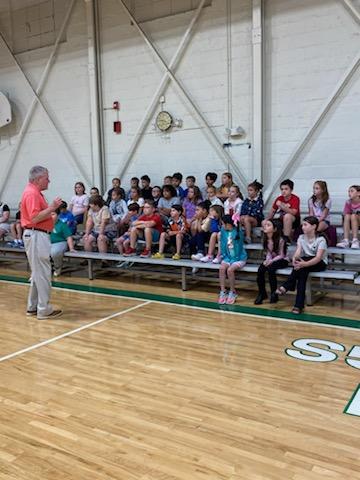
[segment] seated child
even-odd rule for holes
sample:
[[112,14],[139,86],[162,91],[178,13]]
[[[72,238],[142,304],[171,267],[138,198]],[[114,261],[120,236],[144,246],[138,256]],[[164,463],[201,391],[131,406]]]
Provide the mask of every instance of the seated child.
[[58,220],[63,222],[67,224],[70,230],[72,235],[76,233],[76,226],[77,226],[74,215],[67,209],[67,204],[64,200],[59,208]]
[[152,187],[152,200],[153,198],[155,208],[156,208],[157,210],[159,201],[163,194],[160,186],[156,186]]
[[[223,226],[221,230],[220,253],[221,251],[222,260],[219,272],[220,288],[220,292],[218,300],[218,304],[234,304],[237,297],[237,293],[235,289],[235,271],[241,269],[245,266],[247,258],[247,254],[244,248],[243,235],[242,231],[238,226],[234,225],[234,221],[230,215],[225,215],[223,218]],[[228,277],[230,289],[228,294],[226,290],[226,276]]]
[[9,219],[10,217],[10,211],[9,206],[0,202],[0,239],[4,239],[5,236],[9,233],[10,229]]
[[141,191],[139,187],[131,187],[130,191],[129,192],[129,198],[127,202],[127,205],[130,205],[132,203],[138,203],[138,204],[140,208],[140,212],[142,209],[144,204],[144,200],[141,196]]
[[343,220],[344,238],[341,242],[337,244],[337,247],[344,248],[350,248],[350,231],[352,231],[352,237],[351,248],[358,249],[359,245],[358,234],[360,222],[360,185],[351,185],[348,190],[349,200],[346,201],[343,212]]
[[262,304],[267,297],[265,278],[266,271],[268,274],[271,293],[270,298],[270,303],[276,303],[278,300],[278,295],[276,294],[277,284],[276,269],[286,268],[288,265],[288,260],[286,256],[286,243],[282,236],[282,228],[281,223],[276,220],[265,220],[263,223],[263,244],[264,252],[266,256],[264,261],[259,267],[257,275],[258,295],[254,302],[257,305]]
[[215,186],[211,186],[207,188],[207,198],[210,202],[211,205],[218,205],[223,206],[223,203],[221,199],[217,197],[217,191]]
[[159,199],[157,208],[160,215],[164,217],[170,217],[170,210],[172,206],[177,204],[181,204],[181,201],[179,197],[177,197],[176,190],[172,185],[164,185],[162,189],[164,195]]
[[231,215],[231,216],[235,214],[239,216],[240,216],[241,207],[243,202],[243,196],[240,191],[239,187],[235,185],[232,185],[229,190],[229,195],[224,204],[224,210],[226,215]]
[[21,226],[20,215],[21,215],[20,208],[21,203],[19,203],[19,209],[16,213],[15,219],[16,221],[12,223],[11,222],[10,229],[13,240],[14,241],[10,242],[10,246],[23,248],[24,244],[22,238],[23,230]]
[[161,234],[163,230],[161,218],[159,214],[155,212],[154,202],[152,200],[148,200],[144,203],[143,214],[135,221],[134,221],[130,231],[130,245],[123,255],[128,256],[132,256],[136,255],[136,243],[138,238],[145,239],[146,245],[143,251],[139,256],[143,258],[151,257],[151,248],[153,242],[158,242]]
[[180,205],[174,205],[170,210],[170,217],[168,220],[168,224],[165,232],[162,232],[160,236],[159,247],[159,251],[151,257],[163,260],[164,256],[165,243],[166,243],[176,246],[176,253],[172,257],[173,260],[181,260],[181,250],[183,242],[183,239],[186,234],[187,230],[186,220],[183,214],[183,207]]
[[76,224],[82,224],[84,221],[84,216],[88,210],[88,206],[89,196],[85,192],[85,185],[81,182],[76,182],[74,187],[75,195],[71,198],[69,206],[69,211],[74,215]]
[[325,270],[328,264],[327,249],[327,244],[325,238],[317,234],[317,230],[319,223],[318,219],[314,216],[308,216],[303,221],[302,225],[303,235],[300,235],[297,242],[297,247],[292,260],[293,270],[288,278],[276,292],[279,295],[283,295],[288,291],[294,291],[297,283],[297,291],[296,298],[292,313],[296,314],[300,314],[304,308],[306,288],[306,282],[310,272],[317,272]]
[[204,255],[205,249],[205,244],[208,240],[210,236],[209,229],[210,225],[207,219],[209,212],[209,201],[204,201],[197,205],[195,213],[195,217],[190,227],[191,231],[190,246],[191,250],[197,252],[191,255],[191,259],[195,261],[199,261]]
[[196,206],[201,202],[201,196],[199,188],[196,186],[192,186],[194,187],[189,187],[187,190],[187,195],[183,202],[183,206],[186,220],[190,226],[195,217]]
[[331,200],[329,197],[329,195],[326,181],[316,181],[313,186],[313,194],[310,198],[308,202],[309,216],[313,216],[317,217],[319,221],[318,232],[321,232],[327,230],[330,224],[330,218]]
[[149,176],[147,175],[142,175],[140,181],[141,179],[141,197],[145,200],[151,200],[153,199],[152,194],[151,180]]
[[282,181],[280,185],[281,195],[276,198],[273,204],[270,212],[267,217],[267,220],[274,218],[279,218],[283,225],[283,231],[285,240],[289,243],[293,230],[299,226],[300,226],[300,198],[292,193],[294,186],[294,182],[288,179]]
[[173,174],[172,179],[172,184],[176,191],[176,195],[180,200],[181,202],[185,195],[184,190],[181,186],[181,181],[182,183],[183,175],[179,172],[177,172]]
[[205,185],[201,190],[201,195],[204,200],[208,198],[207,188],[211,186],[216,186],[214,185],[217,179],[217,174],[214,172],[208,172],[205,177]]
[[89,203],[89,212],[85,228],[84,243],[84,247],[85,251],[93,251],[93,243],[96,241],[99,252],[107,254],[108,242],[116,237],[117,227],[115,224],[110,222],[111,218],[110,212],[103,199],[100,195],[90,196]]
[[120,178],[116,177],[112,179],[112,188],[108,190],[107,194],[107,198],[105,203],[108,207],[109,206],[112,199],[112,194],[115,188],[120,189],[122,199],[125,199],[126,193],[125,195],[125,191],[121,186],[121,182]]
[[245,227],[245,243],[251,243],[251,237],[252,229],[257,226],[260,226],[262,221],[264,217],[263,212],[264,204],[262,196],[262,191],[263,185],[255,180],[249,184],[247,189],[248,193],[248,197],[244,201],[241,207],[240,218],[241,225]]
[[127,250],[130,245],[130,234],[131,228],[136,220],[138,220],[140,207],[137,203],[134,203],[129,205],[127,214],[123,221],[123,225],[128,225],[128,230],[122,235],[116,239],[116,245],[121,255]]
[[123,225],[125,219],[127,218],[128,208],[123,196],[122,190],[118,187],[113,187],[111,195],[111,200],[109,205],[109,209],[112,220],[112,222],[116,224],[119,228]]
[[210,234],[208,251],[207,255],[203,256],[200,260],[201,262],[208,263],[206,262],[220,263],[220,257],[216,257],[214,260],[214,256],[216,245],[216,243],[220,241],[220,232],[222,224],[222,218],[224,215],[224,208],[219,205],[214,205],[209,207],[209,214],[204,225],[208,225],[207,229]]
[[139,198],[141,195],[139,184],[140,181],[138,177],[132,177],[130,181],[130,188],[127,193],[126,195],[126,199],[127,203],[130,199],[131,201],[131,190],[132,188],[139,189]]
[[191,175],[190,175],[186,177],[186,188],[184,191],[184,199],[186,198],[188,193],[188,189],[193,187],[196,186],[196,180],[195,176]]
[[68,249],[73,252],[75,251],[74,243],[71,231],[69,227],[66,222],[61,221],[59,218],[60,212],[60,207],[53,213],[54,227],[50,235],[51,247],[51,251],[50,255],[52,259],[54,268],[54,276],[59,276],[61,272],[63,260],[63,256],[66,250]]
[[220,187],[218,188],[217,193],[218,198],[223,202],[225,202],[229,195],[229,192],[230,188],[233,184],[233,177],[231,173],[230,172],[226,172],[222,174],[221,180],[222,182]]

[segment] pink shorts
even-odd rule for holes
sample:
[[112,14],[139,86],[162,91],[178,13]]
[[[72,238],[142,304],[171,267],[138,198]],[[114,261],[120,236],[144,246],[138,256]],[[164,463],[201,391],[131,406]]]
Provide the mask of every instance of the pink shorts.
[[245,266],[246,262],[247,261],[241,261],[235,262],[231,264],[227,262],[222,261],[221,264],[224,265],[232,266],[237,269],[241,269]]

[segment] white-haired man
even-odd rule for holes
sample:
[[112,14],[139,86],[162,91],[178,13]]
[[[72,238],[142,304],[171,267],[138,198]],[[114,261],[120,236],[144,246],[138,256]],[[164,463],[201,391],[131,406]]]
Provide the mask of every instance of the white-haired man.
[[36,316],[40,320],[57,317],[62,314],[62,310],[55,310],[50,303],[51,285],[51,274],[50,253],[51,249],[50,234],[53,228],[53,223],[52,214],[62,203],[62,199],[57,196],[49,206],[41,192],[47,189],[50,182],[48,170],[44,167],[40,166],[34,166],[29,173],[29,182],[24,191],[21,200],[21,224],[24,229],[23,237],[25,249],[31,270],[31,284],[28,298],[27,309],[27,315],[32,316]]

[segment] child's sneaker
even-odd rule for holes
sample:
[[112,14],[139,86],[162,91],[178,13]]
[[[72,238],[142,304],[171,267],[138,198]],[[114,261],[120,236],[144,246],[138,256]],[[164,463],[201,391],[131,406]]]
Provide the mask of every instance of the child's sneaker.
[[130,247],[128,248],[127,248],[123,255],[126,256],[136,256],[136,252],[135,248]]
[[230,305],[234,304],[238,295],[237,294],[235,291],[230,291],[227,298],[226,303],[226,304]]
[[336,247],[341,248],[349,248],[350,244],[349,246],[349,240],[347,239],[345,239],[340,242],[336,244]]
[[147,258],[151,257],[151,251],[145,248],[140,255],[141,258]]
[[214,257],[211,255],[205,255],[207,256],[203,256],[200,260],[202,262],[207,263],[212,262],[212,261]]
[[213,264],[220,264],[221,262],[221,258],[222,257],[219,256],[215,257],[212,261]]
[[221,290],[219,294],[218,301],[219,304],[226,304],[227,300],[227,292],[225,290]]
[[165,256],[163,256],[165,255],[159,252],[158,252],[153,255],[152,256],[153,259],[164,259]]
[[200,261],[200,260],[203,256],[203,254],[202,253],[199,253],[191,255],[191,260],[196,261]]
[[358,239],[353,239],[351,244],[351,248],[354,249],[358,249],[360,248],[359,241]]
[[177,253],[175,253],[172,257],[173,260],[179,260],[181,259],[181,255]]

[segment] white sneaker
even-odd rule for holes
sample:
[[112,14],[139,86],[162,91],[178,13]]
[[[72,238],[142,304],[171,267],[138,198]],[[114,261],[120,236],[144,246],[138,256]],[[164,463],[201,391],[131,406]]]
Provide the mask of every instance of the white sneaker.
[[353,239],[351,244],[351,248],[354,249],[358,249],[360,248],[359,241],[358,239]]
[[220,264],[222,259],[221,260],[221,256],[218,256],[216,257],[212,260],[213,265],[214,264]]
[[203,254],[202,253],[199,253],[191,255],[191,260],[196,261],[200,261],[200,260],[203,256]]
[[341,248],[349,248],[350,244],[349,245],[349,240],[347,239],[345,239],[340,242],[336,244],[336,247]]
[[212,262],[212,261],[214,257],[211,255],[205,255],[207,256],[203,256],[200,260],[201,262],[206,263]]

